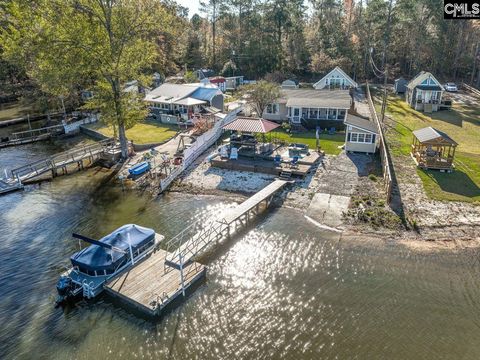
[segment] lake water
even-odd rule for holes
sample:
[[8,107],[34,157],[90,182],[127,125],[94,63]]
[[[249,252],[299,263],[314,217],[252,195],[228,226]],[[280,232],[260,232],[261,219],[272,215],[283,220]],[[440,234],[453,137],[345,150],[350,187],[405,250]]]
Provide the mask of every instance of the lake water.
[[[0,197],[0,359],[377,359],[478,359],[480,355],[480,255],[475,251],[456,253],[419,253],[393,243],[388,244],[341,240],[338,234],[319,229],[304,219],[301,213],[284,208],[271,211],[259,220],[257,226],[234,238],[214,254],[203,260],[208,266],[207,281],[182,305],[158,323],[144,321],[109,303],[108,299],[91,302],[81,302],[75,307],[63,310],[54,308],[55,284],[70,255],[77,250],[78,243],[69,236],[73,231],[97,238],[128,222],[150,227],[170,238],[191,222],[211,216],[231,203],[218,198],[171,194],[153,200],[133,192],[125,193],[107,182],[109,173],[100,169],[91,170],[56,179],[52,182],[29,186],[23,191]],[[57,145],[33,144],[28,146],[0,150],[0,168],[15,166],[25,159],[39,158],[59,150]]]

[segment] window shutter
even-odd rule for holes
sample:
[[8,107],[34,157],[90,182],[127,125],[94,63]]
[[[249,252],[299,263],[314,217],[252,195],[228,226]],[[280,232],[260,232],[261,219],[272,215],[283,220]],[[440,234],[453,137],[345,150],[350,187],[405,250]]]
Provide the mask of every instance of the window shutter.
[[372,143],[375,143],[376,139],[376,135],[374,133],[372,136]]
[[350,135],[350,131],[347,136],[347,141],[350,141],[351,133]]

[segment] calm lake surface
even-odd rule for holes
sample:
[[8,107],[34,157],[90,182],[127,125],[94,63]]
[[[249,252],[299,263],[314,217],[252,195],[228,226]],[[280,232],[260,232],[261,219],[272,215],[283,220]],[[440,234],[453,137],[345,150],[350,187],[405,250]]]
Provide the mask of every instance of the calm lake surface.
[[[104,170],[92,169],[82,173],[58,178],[53,182],[29,186],[23,191],[0,197],[0,359],[366,359],[480,359],[480,262],[476,251],[457,253],[419,253],[395,244],[379,244],[340,240],[338,235],[318,228],[306,221],[299,212],[286,209],[275,210],[261,218],[257,227],[234,238],[204,262],[209,266],[206,283],[181,306],[158,323],[146,322],[111,304],[105,298],[95,302],[81,302],[74,308],[54,310],[55,282],[78,245],[70,236],[73,231],[97,238],[126,223],[135,223],[152,228],[169,238],[193,221],[211,216],[232,203],[213,197],[201,197],[173,194],[153,199],[132,192],[126,193],[106,182],[109,174]],[[24,159],[37,159],[60,150],[57,145],[33,144],[27,146],[0,150],[0,169],[21,164]]]

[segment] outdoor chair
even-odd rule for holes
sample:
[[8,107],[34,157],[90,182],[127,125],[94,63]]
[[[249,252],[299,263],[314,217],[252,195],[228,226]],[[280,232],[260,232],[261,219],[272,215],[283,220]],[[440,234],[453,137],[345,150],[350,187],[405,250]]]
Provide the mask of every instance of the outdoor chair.
[[277,154],[277,156],[276,154],[273,160],[275,165],[276,166],[280,166],[281,162],[281,156]]
[[230,157],[228,155],[227,147],[226,146],[222,146],[220,149],[219,154],[220,152],[220,157],[222,158],[226,158]]
[[299,158],[298,156],[294,156],[291,161],[290,163],[290,167],[293,168],[298,168],[298,164]]
[[331,127],[329,131],[330,136],[331,135],[333,135],[337,132],[336,131],[335,127]]
[[230,159],[233,160],[238,160],[238,149],[234,147],[231,150],[230,155]]

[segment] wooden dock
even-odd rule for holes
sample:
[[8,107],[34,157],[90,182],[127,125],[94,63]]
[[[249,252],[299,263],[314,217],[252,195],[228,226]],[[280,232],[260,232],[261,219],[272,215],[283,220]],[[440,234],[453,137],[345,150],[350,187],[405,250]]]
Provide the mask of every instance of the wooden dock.
[[0,195],[19,190],[23,188],[23,186],[20,182],[16,181],[8,181],[1,179],[0,180]]
[[9,140],[0,142],[0,148],[21,145],[49,139],[53,136],[59,135],[64,133],[64,125],[57,125],[53,126],[27,130],[25,131],[12,133],[7,139]]
[[194,290],[205,277],[207,268],[193,259],[199,255],[208,248],[218,243],[221,239],[230,237],[231,231],[231,225],[246,225],[251,217],[259,213],[260,204],[265,203],[265,210],[269,205],[274,195],[289,182],[280,179],[273,182],[257,193],[230,211],[216,218],[192,224],[166,243],[166,250],[157,250],[137,263],[131,268],[108,281],[104,286],[106,293],[123,303],[142,316],[149,318],[158,318],[173,308]]
[[109,281],[104,287],[107,293],[141,313],[151,317],[158,317],[162,315],[173,308],[177,303],[194,290],[194,288],[205,276],[207,268],[199,263],[192,262],[183,268],[183,273],[179,270],[165,266],[166,251],[162,250],[158,250],[143,260],[128,271]]

